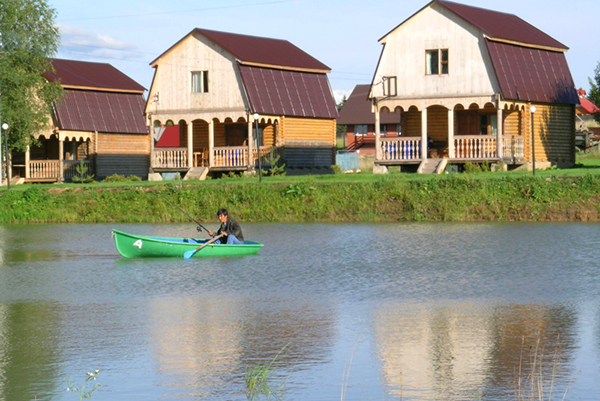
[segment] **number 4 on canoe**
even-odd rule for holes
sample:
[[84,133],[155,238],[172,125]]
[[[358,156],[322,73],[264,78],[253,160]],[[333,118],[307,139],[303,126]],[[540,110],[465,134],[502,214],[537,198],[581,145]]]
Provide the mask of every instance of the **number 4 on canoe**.
[[213,243],[225,235],[221,234],[217,236],[206,242],[202,245],[194,250],[186,251],[184,254],[184,258],[187,260],[191,258],[195,253],[199,251],[203,248]]

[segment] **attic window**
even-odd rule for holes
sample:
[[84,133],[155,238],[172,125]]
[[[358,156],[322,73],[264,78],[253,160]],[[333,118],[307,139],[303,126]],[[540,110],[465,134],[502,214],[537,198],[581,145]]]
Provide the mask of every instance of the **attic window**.
[[437,49],[433,50],[426,50],[426,75],[434,75],[449,74],[449,53],[448,49]]
[[208,71],[199,71],[195,72],[192,72],[192,93],[208,93],[208,87],[209,89],[208,80]]
[[397,94],[397,77],[395,76],[385,76],[387,77],[383,77],[383,94],[385,97],[396,96]]

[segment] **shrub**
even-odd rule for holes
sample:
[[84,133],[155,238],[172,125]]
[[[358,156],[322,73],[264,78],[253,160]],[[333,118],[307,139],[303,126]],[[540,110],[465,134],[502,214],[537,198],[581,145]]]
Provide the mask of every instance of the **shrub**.
[[102,182],[127,182],[142,181],[140,177],[134,175],[128,176],[123,176],[116,173],[112,175],[105,178]]

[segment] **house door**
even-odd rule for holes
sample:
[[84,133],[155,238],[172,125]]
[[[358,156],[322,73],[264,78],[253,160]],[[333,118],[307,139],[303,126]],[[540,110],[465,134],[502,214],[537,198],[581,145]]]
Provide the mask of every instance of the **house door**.
[[466,111],[457,111],[457,121],[458,135],[480,135],[480,121],[479,114],[477,110],[470,110]]
[[231,125],[226,125],[225,129],[226,131],[226,140],[227,146],[246,146],[247,142],[246,142],[248,137],[247,132],[247,126],[240,124],[233,124]]

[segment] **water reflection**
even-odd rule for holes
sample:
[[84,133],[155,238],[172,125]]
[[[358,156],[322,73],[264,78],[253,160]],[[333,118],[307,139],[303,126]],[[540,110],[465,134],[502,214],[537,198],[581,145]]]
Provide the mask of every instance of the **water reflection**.
[[[597,257],[590,249],[600,241],[598,224],[268,224],[243,226],[250,238],[267,244],[256,257],[195,259],[124,260],[116,255],[109,225],[53,226],[0,226],[0,399],[72,399],[63,392],[67,376],[84,380],[86,371],[101,369],[102,390],[94,394],[94,400],[167,399],[243,400],[245,368],[268,362],[289,344],[289,352],[283,357],[276,377],[287,380],[287,399],[339,400],[343,374],[350,371],[345,400],[381,399],[450,400],[476,399],[493,400],[515,399],[515,382],[529,373],[531,357],[537,355],[547,379],[554,378],[554,394],[561,394],[569,383],[569,399],[595,399],[600,393],[596,367],[600,364],[600,284]],[[115,225],[124,231],[177,237],[196,236],[191,225]],[[561,369],[551,374],[555,359]],[[522,383],[522,391],[530,391],[529,384]]]

